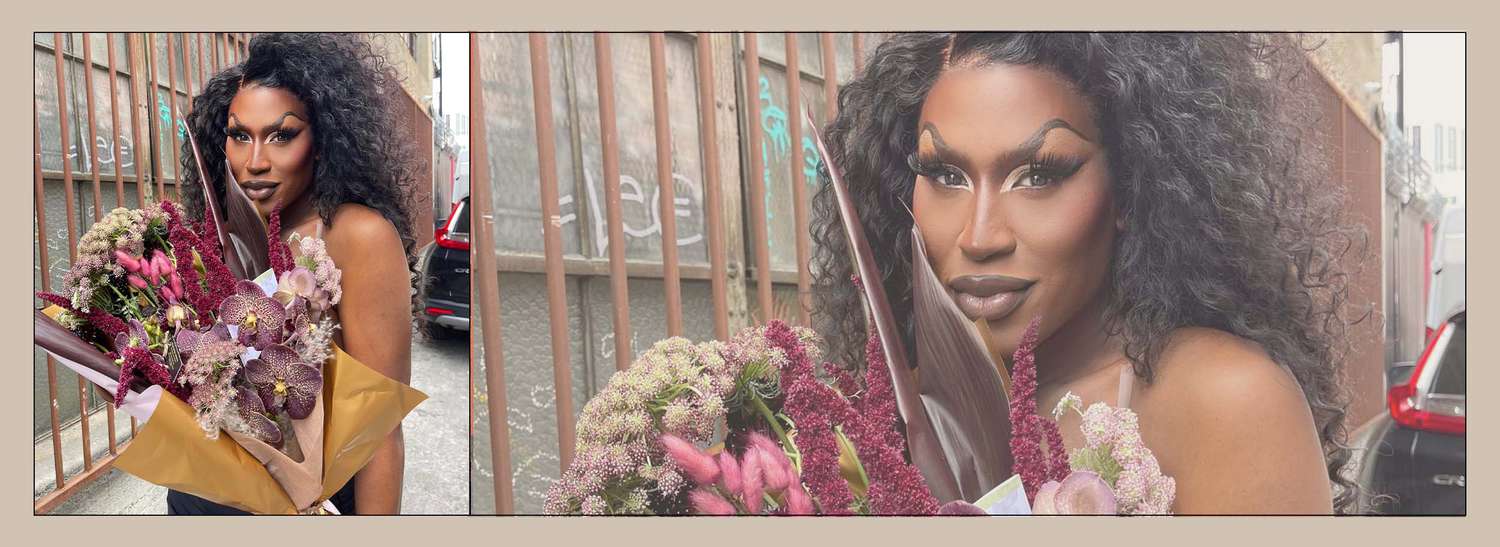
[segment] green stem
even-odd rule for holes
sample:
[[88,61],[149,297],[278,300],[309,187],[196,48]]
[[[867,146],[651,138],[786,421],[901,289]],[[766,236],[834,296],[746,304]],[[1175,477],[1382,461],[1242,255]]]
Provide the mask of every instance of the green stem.
[[760,397],[752,395],[750,398],[752,405],[771,427],[783,449],[791,449],[791,458],[798,468],[800,473],[800,453],[795,445],[787,435],[784,429],[769,408]]

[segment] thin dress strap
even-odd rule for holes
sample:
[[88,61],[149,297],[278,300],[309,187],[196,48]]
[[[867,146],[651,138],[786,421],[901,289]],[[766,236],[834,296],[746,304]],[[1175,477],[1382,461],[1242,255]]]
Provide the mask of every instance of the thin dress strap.
[[316,231],[315,238],[322,239],[323,223],[320,218],[316,223]]
[[1133,385],[1135,377],[1133,367],[1129,363],[1121,367],[1120,378],[1117,397],[1117,408],[1129,408],[1131,396],[1133,391]]

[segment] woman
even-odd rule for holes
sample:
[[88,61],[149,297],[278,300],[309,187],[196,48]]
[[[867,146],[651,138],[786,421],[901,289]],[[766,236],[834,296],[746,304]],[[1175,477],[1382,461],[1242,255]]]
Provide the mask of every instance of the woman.
[[[1037,408],[1050,409],[1070,390],[1086,403],[1128,404],[1139,416],[1144,440],[1177,484],[1176,513],[1327,513],[1350,506],[1354,486],[1335,472],[1350,459],[1343,442],[1345,404],[1341,386],[1344,273],[1337,261],[1350,236],[1338,222],[1338,188],[1323,177],[1304,127],[1310,124],[1304,53],[1290,36],[1195,34],[1048,34],[928,34],[895,36],[877,48],[862,73],[839,93],[838,117],[827,130],[831,161],[842,168],[906,339],[912,349],[910,231],[915,221],[932,268],[965,315],[988,326],[981,335],[1009,357],[1031,319],[1040,316]],[[836,358],[858,363],[864,330],[861,298],[847,281],[853,271],[832,191],[826,184],[814,201],[818,315]],[[1059,423],[1067,447],[1082,445],[1076,414]]]
[[[390,99],[401,90],[394,74],[361,36],[333,34],[260,34],[250,41],[247,59],[215,75],[195,99],[187,121],[201,147],[202,159],[218,203],[224,203],[224,163],[264,218],[279,209],[284,239],[297,234],[324,238],[328,254],[342,271],[342,297],[333,310],[341,325],[335,340],[350,356],[391,378],[410,383],[411,300],[391,295],[411,295],[412,228],[406,190],[416,165]],[[342,514],[391,514],[399,512],[404,458],[403,433],[398,425],[367,465],[331,500]],[[192,217],[202,219],[204,200],[188,143],[183,144],[183,200]],[[239,512],[184,493],[171,491],[168,496],[170,514],[222,514]]]

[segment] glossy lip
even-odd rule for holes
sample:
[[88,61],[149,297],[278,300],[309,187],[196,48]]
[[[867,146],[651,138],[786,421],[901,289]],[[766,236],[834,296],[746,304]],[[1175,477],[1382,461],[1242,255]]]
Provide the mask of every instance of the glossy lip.
[[264,180],[252,180],[240,182],[241,187],[249,198],[255,201],[264,201],[272,197],[279,186],[279,182]]
[[991,321],[1002,319],[1018,309],[1029,293],[1029,289],[1035,282],[1031,280],[1001,275],[968,275],[954,278],[948,282],[949,293],[957,306],[972,320],[984,319]]

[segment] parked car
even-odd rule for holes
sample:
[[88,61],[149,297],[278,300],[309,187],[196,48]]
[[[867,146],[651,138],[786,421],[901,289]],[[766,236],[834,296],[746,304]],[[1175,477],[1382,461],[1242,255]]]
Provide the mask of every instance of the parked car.
[[1391,369],[1388,376],[1387,411],[1362,428],[1356,438],[1363,438],[1358,482],[1363,488],[1364,511],[1382,514],[1466,515],[1466,309],[1461,307],[1438,326],[1422,356],[1414,363],[1399,364]]
[[1464,305],[1466,298],[1466,208],[1460,207],[1445,209],[1434,231],[1433,253],[1430,265],[1431,278],[1427,300],[1428,304],[1425,327],[1426,339],[1430,341],[1437,328],[1449,317],[1454,309]]
[[422,280],[419,297],[423,312],[421,316],[426,332],[436,338],[455,338],[470,329],[470,286],[469,199],[466,195],[456,203],[446,222],[436,229],[434,242],[426,246],[419,255],[418,272]]

